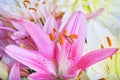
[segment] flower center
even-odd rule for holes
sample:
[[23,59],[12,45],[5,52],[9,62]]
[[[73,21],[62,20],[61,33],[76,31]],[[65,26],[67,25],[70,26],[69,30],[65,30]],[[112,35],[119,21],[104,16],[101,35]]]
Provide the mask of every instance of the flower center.
[[[50,32],[49,37],[51,41],[60,42],[61,45],[64,44],[65,41],[63,40],[66,40],[71,44],[75,43],[74,42],[73,38],[74,39],[77,39],[79,37],[75,34],[73,34],[67,35],[67,30],[65,29],[61,32],[59,34],[58,31],[54,28],[53,29],[53,33],[51,33]],[[57,34],[58,33],[58,36]]]

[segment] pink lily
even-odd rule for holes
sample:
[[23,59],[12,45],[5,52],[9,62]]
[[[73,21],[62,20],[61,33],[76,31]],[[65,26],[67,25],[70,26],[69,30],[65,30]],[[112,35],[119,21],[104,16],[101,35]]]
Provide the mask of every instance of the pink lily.
[[19,63],[17,62],[15,62],[13,66],[11,68],[9,73],[9,77],[8,80],[21,80],[20,77],[21,76],[28,76],[29,74],[27,71],[21,68],[20,67]]
[[11,69],[10,71],[9,80],[20,80],[20,74],[19,63],[15,63]]
[[[82,55],[84,47],[85,42],[86,26],[86,19],[85,15],[81,12],[75,12],[69,20],[67,24],[66,24],[64,28],[58,27],[57,24],[58,23],[52,25],[55,25],[50,27],[53,27],[53,29],[46,26],[50,26],[52,24],[46,22],[45,31],[43,31],[43,29],[37,25],[33,23],[26,20],[21,20],[19,23],[24,27],[35,43],[38,49],[38,51],[36,50],[30,50],[13,45],[10,45],[6,47],[5,52],[10,56],[16,60],[22,63],[32,69],[36,71],[37,72],[32,74],[28,77],[32,80],[67,80],[77,76],[79,72],[83,71],[84,70],[88,67],[95,63],[104,59],[114,54],[118,49],[114,48],[109,48],[105,49],[97,50],[90,52],[83,56]],[[47,21],[51,20],[55,23],[55,21],[53,17],[51,15],[51,18]]]
[[[8,41],[6,43],[7,45],[11,43],[11,44],[15,43],[13,44],[20,45],[22,47],[33,49],[37,49],[35,45],[31,39],[30,39],[28,34],[26,33],[25,29],[21,26],[20,25],[20,24],[16,22],[16,20],[7,19],[6,21],[6,19],[2,19],[1,22],[2,24],[0,26],[0,34],[2,35],[0,38],[0,42],[2,39],[2,42],[5,42],[6,40],[12,40],[8,42],[10,43],[7,44]],[[5,32],[3,33],[1,34],[1,32]],[[5,40],[3,39],[8,38]]]
[[[4,26],[0,20],[0,60],[1,60],[6,63],[6,64],[11,62],[13,59],[12,59],[6,54],[4,50],[7,45],[12,44],[17,44],[13,41],[15,40],[12,40],[9,36],[10,32],[13,31],[12,29],[5,27]],[[7,61],[8,60],[10,61]]]

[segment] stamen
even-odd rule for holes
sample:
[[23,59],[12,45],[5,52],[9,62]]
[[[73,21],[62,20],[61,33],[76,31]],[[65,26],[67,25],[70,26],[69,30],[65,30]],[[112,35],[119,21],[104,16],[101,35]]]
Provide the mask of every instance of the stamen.
[[102,79],[98,79],[101,80],[105,80],[105,78],[100,78]]
[[34,22],[36,21],[32,18],[30,18],[28,19],[32,22]]
[[67,30],[65,30],[67,29],[63,30],[63,35],[67,35]]
[[75,43],[74,42],[73,39],[72,39],[68,36],[64,36],[67,41],[71,44]]
[[82,80],[81,79],[78,75],[78,78],[77,76],[78,80]]
[[103,43],[102,45],[101,43],[101,49],[105,48],[104,47]]
[[[57,40],[54,42],[58,41],[59,41],[59,42],[61,45],[64,44],[64,39],[65,39],[71,44],[75,43],[74,42],[73,38],[74,39],[77,39],[79,37],[75,34],[72,34],[68,36],[67,34],[67,30],[64,30],[60,33],[59,33],[58,37],[55,37],[55,33],[58,31],[54,28],[53,29],[53,33],[51,33],[50,32],[49,37],[51,41]],[[56,38],[58,39],[55,39]]]
[[79,37],[75,34],[71,34],[69,37],[73,39],[77,39]]
[[54,36],[51,32],[49,35],[50,40],[53,41],[54,41]]
[[81,72],[80,72],[77,77],[79,79],[77,80],[81,80],[80,75],[83,73]]
[[61,32],[59,35],[59,40],[61,45],[64,44],[63,34]]
[[24,0],[24,2],[28,1],[30,0]]
[[112,45],[112,44],[110,39],[107,35],[106,39],[109,46],[110,48]]
[[54,27],[53,29],[53,33],[57,32],[57,31]]
[[113,58],[113,56],[110,56],[111,61]]
[[35,6],[38,7],[39,5],[38,1],[37,3],[36,1]]
[[44,25],[44,21],[45,22],[43,18],[42,17],[39,19],[42,24],[43,25]]
[[24,4],[26,1],[26,3],[30,3],[30,1],[28,0],[24,0]]
[[58,18],[62,18],[64,14],[64,12],[59,12],[61,13],[55,13],[55,17]]
[[29,8],[29,10],[34,10],[36,12],[38,11],[34,8]]
[[21,43],[20,46],[21,48],[25,48],[25,47],[24,43]]
[[43,0],[42,4],[46,4],[45,0],[44,2]]
[[24,0],[23,5],[24,3],[25,8],[27,8],[27,7],[26,3],[29,3],[30,5],[30,1],[28,0]]

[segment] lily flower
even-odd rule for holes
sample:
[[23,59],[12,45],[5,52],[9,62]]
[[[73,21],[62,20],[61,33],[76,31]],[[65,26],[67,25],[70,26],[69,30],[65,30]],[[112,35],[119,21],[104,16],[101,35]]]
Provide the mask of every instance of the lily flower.
[[[104,27],[104,24],[101,24],[101,22],[93,20],[91,20],[88,25],[89,27],[87,29],[87,34],[86,39],[87,37],[87,45],[89,46],[89,50],[91,50],[103,48],[107,48],[111,47],[114,48],[115,47],[120,48],[120,45],[117,44],[120,44],[119,39],[119,37],[117,37],[112,33],[111,32],[108,28]],[[93,45],[92,47],[90,46]]]
[[0,79],[3,80],[20,80],[20,76],[27,76],[30,74],[28,72],[21,68],[20,70],[19,63],[15,62],[13,66],[11,67],[4,63],[5,62],[0,61]]
[[6,28],[6,31],[5,29],[4,31],[5,27],[4,28],[2,22],[0,22],[0,58],[1,56],[0,60],[7,64],[13,61],[13,59],[12,59],[6,54],[4,50],[7,45],[12,44],[17,44],[13,41],[15,40],[12,40],[9,36],[9,35],[12,30],[13,29]]
[[[60,12],[62,11],[66,14],[64,14],[62,19],[63,25],[66,23],[69,18],[75,11],[79,11],[79,10],[85,13],[85,14],[94,14],[90,16],[90,15],[87,17],[89,18],[94,17],[95,20],[101,22],[102,25],[103,23],[105,28],[106,26],[111,32],[112,33],[116,36],[120,36],[119,33],[120,29],[119,24],[120,26],[119,21],[120,13],[119,9],[120,5],[119,6],[120,0],[115,0],[117,1],[112,0],[106,1],[108,0],[70,0],[66,1],[62,0],[58,0],[57,6],[60,6],[57,11]],[[97,17],[95,16],[100,15]]]
[[4,1],[0,1],[0,13],[1,17],[7,18],[8,20],[8,18],[11,19],[15,19],[19,20],[23,18],[25,18],[29,20],[38,24],[43,25],[48,16],[52,13],[55,13],[56,15],[55,10],[56,7],[55,0],[49,0],[51,1],[43,0],[16,0],[12,1],[10,0],[6,0]]
[[[9,20],[3,19],[1,22],[0,29],[1,33],[0,34],[1,34],[1,38],[0,39],[2,44],[4,42],[6,45],[2,45],[2,46],[4,50],[4,47],[9,44],[14,44],[19,45],[23,47],[34,49],[36,49],[36,47],[33,42],[29,37],[30,36],[26,33],[25,29],[16,22],[15,21],[17,20],[13,20],[7,19]],[[28,46],[30,47],[26,47],[26,45]],[[3,39],[7,38],[6,39],[6,40]],[[10,40],[12,41],[7,41]]]
[[[57,26],[51,26],[51,28],[46,28],[46,30],[43,30],[42,28],[35,24],[27,20],[22,20],[18,22],[24,27],[35,43],[38,49],[39,50],[32,50],[23,48],[13,45],[8,45],[5,50],[6,53],[14,59],[34,70],[36,71],[36,72],[28,76],[31,80],[66,80],[71,79],[77,76],[79,76],[77,75],[88,67],[95,63],[104,59],[114,54],[118,49],[116,48],[110,48],[95,50],[90,52],[85,55],[82,55],[84,47],[85,42],[86,28],[86,17],[83,13],[78,11],[73,14],[67,23],[64,28],[61,29],[61,28]],[[55,21],[53,16],[53,18],[49,22]],[[49,26],[50,22],[49,24],[45,24]]]
[[20,71],[19,64],[17,63],[15,63],[11,69],[10,72],[9,79],[7,80],[20,80]]
[[[20,76],[27,77],[25,78],[24,79],[28,80],[27,79],[28,74],[29,75],[28,71],[27,71],[21,67],[19,63],[17,62],[15,62],[11,68],[9,72],[9,75],[8,80],[21,80],[21,78]],[[23,80],[23,77],[22,79]]]
[[[11,36],[13,33],[17,33],[17,31],[21,29],[18,28],[22,28],[18,26],[17,28],[18,30],[15,29],[10,27],[5,27],[8,25],[5,26],[4,24],[7,22],[0,22],[0,61],[4,63],[8,66],[10,67],[17,61],[15,60],[9,56],[8,56],[4,50],[6,46],[11,44],[18,45],[25,48],[36,49],[34,46],[35,45],[31,43],[34,42],[32,40],[28,38],[23,40],[24,39],[21,39],[20,35],[18,39],[17,37],[18,40],[15,40],[11,38]],[[2,77],[0,77],[1,78],[5,80],[8,80],[5,78],[6,76],[6,71],[4,71],[3,66],[1,70],[0,73],[1,71],[0,75],[2,75]],[[25,71],[23,70],[22,71],[22,75],[23,73],[23,71],[24,71],[25,74]],[[23,68],[23,66],[21,63],[22,67]],[[4,74],[5,76],[5,77],[3,76]],[[17,34],[16,36],[18,36]],[[15,74],[14,72],[13,74]],[[22,32],[22,29],[21,30]],[[27,46],[29,47],[26,47]],[[8,73],[9,75],[9,72]],[[8,78],[8,75],[7,76]]]
[[[90,51],[97,49],[110,48],[115,48],[115,47],[119,49],[120,49],[120,44],[119,46],[120,42],[119,37],[116,37],[113,33],[112,34],[110,30],[105,27],[104,28],[104,24],[101,24],[99,21],[91,20],[89,24],[88,25],[89,27],[87,29],[87,37],[86,35],[87,43],[87,50]],[[115,80],[119,80],[120,78],[119,68],[120,64],[119,61],[120,57],[118,56],[120,56],[120,52],[118,51],[116,54],[105,60],[99,63],[94,65],[89,68],[88,67],[87,73],[90,78],[90,79],[95,80],[105,78],[105,80],[111,80],[109,79]],[[92,47],[90,46],[93,45]],[[94,79],[93,77],[94,75]],[[102,67],[99,67],[100,66]]]

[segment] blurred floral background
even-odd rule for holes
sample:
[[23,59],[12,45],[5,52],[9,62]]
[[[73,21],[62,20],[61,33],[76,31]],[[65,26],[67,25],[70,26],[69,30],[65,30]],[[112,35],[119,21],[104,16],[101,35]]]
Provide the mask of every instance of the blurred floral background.
[[120,63],[120,17],[120,0],[0,0],[0,80],[120,80],[120,73],[119,69]]

